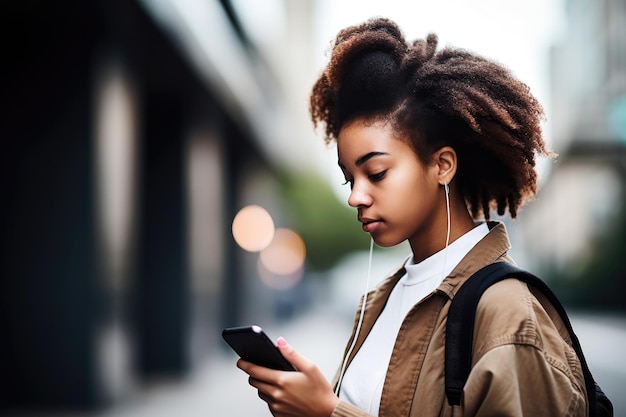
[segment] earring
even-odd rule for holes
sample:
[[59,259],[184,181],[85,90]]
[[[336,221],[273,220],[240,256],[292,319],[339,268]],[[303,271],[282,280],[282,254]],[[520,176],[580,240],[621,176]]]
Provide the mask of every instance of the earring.
[[449,193],[449,187],[448,183],[444,183],[443,186],[444,184],[444,189],[447,196]]

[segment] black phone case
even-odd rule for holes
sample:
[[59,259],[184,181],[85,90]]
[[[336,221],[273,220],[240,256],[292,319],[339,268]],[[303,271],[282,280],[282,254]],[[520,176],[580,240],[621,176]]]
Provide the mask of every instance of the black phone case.
[[233,327],[222,330],[222,337],[240,357],[247,361],[269,368],[286,371],[294,371],[295,369],[282,355],[272,341],[264,332],[261,327],[254,325],[250,326]]

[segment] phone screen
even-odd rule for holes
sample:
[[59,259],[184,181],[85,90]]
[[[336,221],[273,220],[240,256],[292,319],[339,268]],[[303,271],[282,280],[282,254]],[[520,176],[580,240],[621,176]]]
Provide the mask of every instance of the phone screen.
[[250,326],[234,327],[223,329],[222,334],[224,339],[239,356],[247,361],[266,367],[279,370],[290,371],[296,370],[282,355],[269,337],[265,333],[261,327],[256,325]]

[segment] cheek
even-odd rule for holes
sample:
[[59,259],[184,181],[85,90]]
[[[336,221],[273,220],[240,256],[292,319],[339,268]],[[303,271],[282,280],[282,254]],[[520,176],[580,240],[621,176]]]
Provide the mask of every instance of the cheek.
[[415,205],[418,201],[422,201],[427,195],[432,193],[432,179],[428,178],[428,173],[419,166],[412,164],[410,166],[395,173],[396,177],[394,180],[397,185],[397,192],[409,203],[413,202]]
[[426,206],[427,205],[423,195],[417,191],[413,191],[411,192],[406,192],[401,200],[397,202],[397,219],[410,227],[413,227],[415,223],[421,222]]
[[437,206],[437,184],[430,181],[423,174],[413,174],[414,180],[410,181],[405,180],[402,184],[402,188],[398,193],[398,197],[395,202],[399,217],[405,221],[411,223],[413,227],[415,223],[423,222]]

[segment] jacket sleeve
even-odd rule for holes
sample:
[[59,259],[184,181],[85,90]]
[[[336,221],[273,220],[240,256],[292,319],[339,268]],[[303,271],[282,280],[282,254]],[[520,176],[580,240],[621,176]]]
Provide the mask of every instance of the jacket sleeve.
[[586,397],[585,388],[576,382],[568,365],[561,360],[549,357],[543,351],[533,344],[509,344],[498,346],[485,353],[473,367],[464,389],[463,416],[555,416],[564,416],[581,417],[586,415]]
[[370,414],[369,414],[355,406],[347,402],[342,400],[340,401],[331,415],[331,417],[374,417]]

